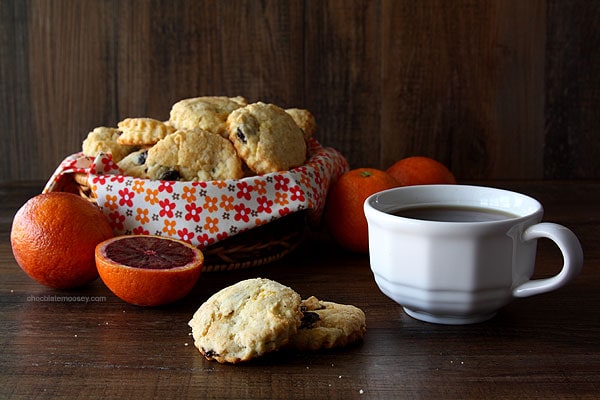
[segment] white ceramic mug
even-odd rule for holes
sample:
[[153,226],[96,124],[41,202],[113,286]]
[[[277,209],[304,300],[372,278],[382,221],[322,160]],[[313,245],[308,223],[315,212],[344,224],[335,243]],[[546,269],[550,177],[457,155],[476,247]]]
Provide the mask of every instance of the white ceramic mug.
[[[577,238],[569,229],[555,223],[541,223],[543,208],[537,200],[522,194],[494,188],[463,185],[421,185],[395,188],[374,194],[365,200],[364,209],[368,224],[370,264],[377,284],[382,292],[401,305],[409,316],[428,322],[447,324],[466,324],[484,321],[494,316],[499,309],[517,297],[525,297],[554,290],[565,285],[580,272],[583,262],[582,248]],[[422,206],[441,207],[481,208],[509,214],[497,220],[481,222],[441,222],[394,215],[393,212]],[[549,278],[531,280],[534,270],[538,238],[549,238],[557,244],[563,254],[563,267],[557,275]]]

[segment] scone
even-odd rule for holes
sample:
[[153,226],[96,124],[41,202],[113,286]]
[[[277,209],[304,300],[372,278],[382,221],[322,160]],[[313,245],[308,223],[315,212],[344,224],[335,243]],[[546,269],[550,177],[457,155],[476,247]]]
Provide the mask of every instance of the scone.
[[218,135],[197,128],[196,130],[179,130],[167,136],[149,149],[146,162],[147,166],[147,174],[150,179],[164,180],[199,181],[238,179],[243,176],[242,163],[230,141]]
[[290,338],[286,347],[302,351],[326,349],[348,345],[362,338],[366,331],[366,320],[364,312],[358,307],[319,300],[312,296],[302,301],[301,308],[303,315],[301,326],[296,334]]
[[118,141],[120,144],[140,146],[152,146],[168,135],[175,132],[175,128],[158,120],[151,118],[126,118],[118,123],[118,128],[123,133],[119,136]]
[[171,110],[169,123],[178,129],[185,129],[192,130],[198,128],[212,132],[227,138],[226,122],[228,115],[234,110],[247,104],[246,100],[240,96],[236,97],[216,96],[201,96],[203,97],[190,98],[181,100],[173,105]]
[[113,161],[118,162],[131,152],[137,149],[138,147],[121,144],[117,141],[121,132],[117,129],[109,127],[96,127],[87,135],[82,144],[82,150],[85,156],[94,158],[100,153],[111,153]]
[[121,170],[123,170],[124,174],[130,176],[140,178],[148,178],[146,161],[149,149],[145,148],[129,154],[120,161],[117,164]]
[[242,281],[223,289],[212,296],[197,310],[189,323],[196,348],[209,360],[215,360],[221,363],[236,363],[249,360],[280,348],[296,333],[302,317],[300,309],[301,297],[294,290],[277,282],[267,279],[257,278]]
[[258,102],[235,110],[228,116],[227,123],[229,134],[229,138],[236,148],[238,153],[252,171],[259,174],[288,170],[304,164],[306,157],[307,148],[303,133],[292,117],[281,108],[272,104]]
[[303,132],[305,140],[309,139],[315,134],[317,127],[315,118],[309,110],[297,108],[290,108],[285,110],[294,120]]

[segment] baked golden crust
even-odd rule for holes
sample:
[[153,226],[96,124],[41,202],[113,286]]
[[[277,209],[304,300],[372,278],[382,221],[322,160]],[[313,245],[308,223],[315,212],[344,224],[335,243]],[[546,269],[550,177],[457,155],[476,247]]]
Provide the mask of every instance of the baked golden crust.
[[118,123],[118,129],[122,132],[117,141],[121,144],[139,146],[152,146],[169,134],[175,132],[175,129],[161,121],[151,118],[126,118]]
[[287,347],[302,351],[326,349],[348,345],[364,337],[366,330],[366,320],[364,312],[358,307],[319,300],[313,296],[302,301],[301,308],[303,312],[302,323],[296,334],[290,338]]
[[[260,102],[249,104],[244,97],[203,96],[180,100],[172,106],[169,121],[162,121],[148,117],[126,118],[118,123],[118,128],[100,127],[89,133],[82,146],[85,155],[95,157],[100,153],[110,153],[125,175],[154,180],[202,181],[240,179],[244,177],[288,170],[303,165],[307,158],[308,140],[316,130],[316,123],[313,115],[307,109],[295,108],[284,109],[274,105]],[[140,155],[150,155],[146,163],[140,163]],[[186,132],[201,132],[194,137]],[[138,152],[142,148],[149,152]],[[134,152],[140,153],[135,155],[129,155]],[[213,137],[218,135],[222,140]]]
[[297,108],[290,108],[285,110],[294,120],[297,125],[303,132],[305,140],[309,139],[316,133],[317,127],[316,120],[314,116],[309,110]]
[[243,177],[242,164],[232,144],[226,139],[218,135],[199,129],[194,130],[181,130],[169,135],[148,150],[148,157],[146,161],[148,177],[152,179],[192,181],[198,180],[202,181],[236,179]]
[[94,158],[101,153],[110,153],[114,161],[118,162],[130,153],[136,150],[138,147],[121,144],[117,141],[121,134],[121,132],[117,129],[109,127],[97,127],[90,131],[82,143],[82,152],[88,157]]
[[190,130],[197,129],[201,129],[227,137],[226,120],[231,112],[247,104],[246,100],[240,96],[235,97],[215,96],[200,96],[202,97],[189,98],[181,100],[173,105],[170,112],[170,118],[169,123],[178,129],[185,129]]
[[189,322],[196,347],[208,360],[215,360],[221,363],[236,363],[249,360],[280,348],[295,334],[301,321],[300,296],[294,290],[277,282],[267,279],[257,278],[242,281],[219,291],[202,304]]
[[292,117],[281,108],[275,105],[259,102],[234,110],[227,119],[227,125],[229,132],[229,139],[234,145],[238,153],[250,169],[257,174],[262,174],[287,170],[305,164],[307,147],[303,132],[294,121]]

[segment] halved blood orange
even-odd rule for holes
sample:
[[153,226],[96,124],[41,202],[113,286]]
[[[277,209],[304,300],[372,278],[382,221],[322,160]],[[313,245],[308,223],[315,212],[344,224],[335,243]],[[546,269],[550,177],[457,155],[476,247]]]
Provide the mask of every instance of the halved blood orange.
[[199,278],[203,264],[204,258],[203,254],[199,249],[188,243],[175,239],[161,236],[145,235],[128,235],[111,238],[97,245],[95,251],[95,259],[98,272],[103,282],[116,296],[129,303],[141,306],[156,306],[171,303],[180,299],[189,293]]

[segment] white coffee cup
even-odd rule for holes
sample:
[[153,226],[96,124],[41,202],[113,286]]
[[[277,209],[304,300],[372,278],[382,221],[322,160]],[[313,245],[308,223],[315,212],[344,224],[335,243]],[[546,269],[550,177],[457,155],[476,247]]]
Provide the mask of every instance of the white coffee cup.
[[[407,314],[423,321],[445,324],[466,324],[484,321],[494,316],[498,310],[515,298],[526,297],[558,289],[573,279],[581,270],[583,262],[582,248],[577,238],[569,229],[555,223],[541,223],[543,208],[537,200],[525,195],[496,188],[462,185],[423,185],[394,188],[374,194],[365,200],[364,209],[368,224],[370,264],[376,282],[382,292],[402,306]],[[557,275],[544,279],[531,279],[534,271],[538,238],[549,238],[557,244],[563,255],[563,267]],[[473,208],[485,209],[483,222],[455,222],[439,221],[441,215],[475,214]],[[413,217],[414,209],[423,207],[427,217]],[[503,215],[495,216],[496,220],[488,220],[487,211]],[[397,217],[394,212],[407,215]],[[436,220],[423,220],[432,217]]]

